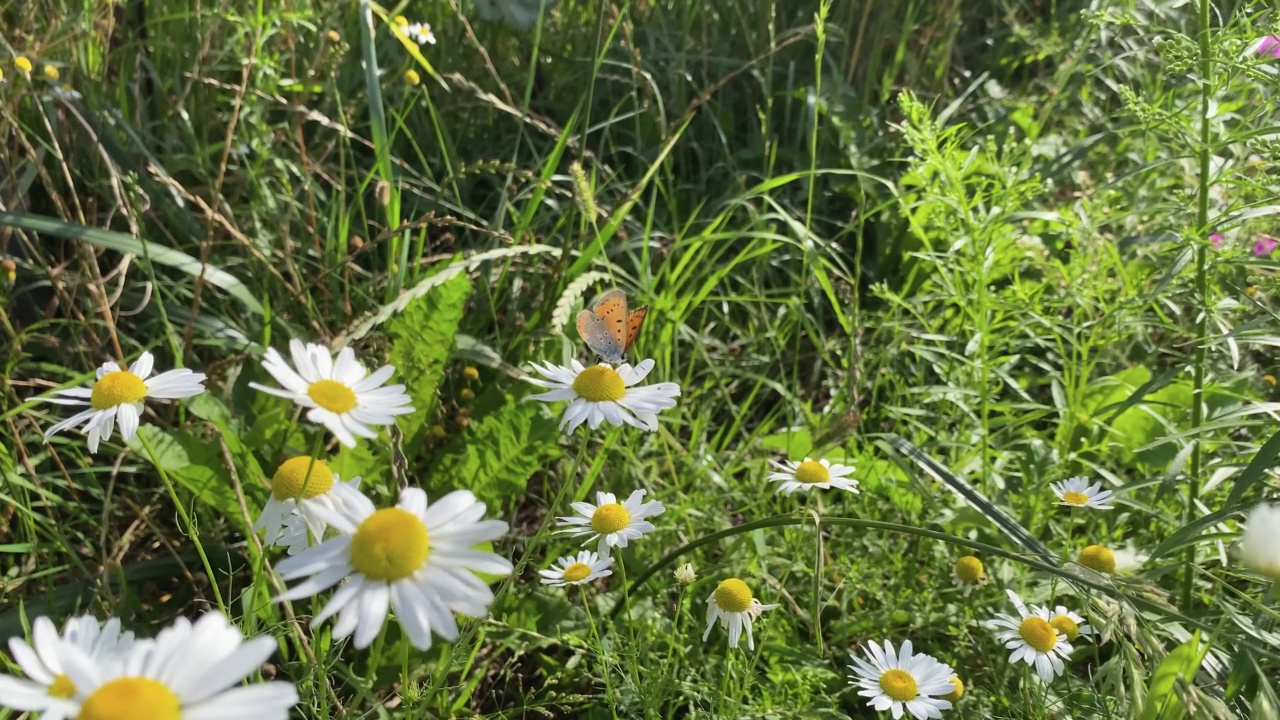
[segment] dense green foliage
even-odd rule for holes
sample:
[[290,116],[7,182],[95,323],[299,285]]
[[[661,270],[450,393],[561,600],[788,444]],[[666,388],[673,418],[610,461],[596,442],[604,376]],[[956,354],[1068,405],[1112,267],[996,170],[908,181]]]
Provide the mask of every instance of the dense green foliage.
[[[847,681],[848,654],[869,642],[904,640],[952,665],[967,686],[956,717],[1276,717],[1280,645],[1274,589],[1235,559],[1244,513],[1277,492],[1276,256],[1264,245],[1280,211],[1280,62],[1254,50],[1280,23],[1272,2],[1054,1],[561,0],[530,25],[480,12],[495,2],[92,2],[0,1],[0,270],[0,495],[0,637],[20,636],[32,616],[112,615],[147,636],[174,618],[222,608],[247,634],[280,638],[271,671],[299,687],[298,717],[844,718],[874,714]],[[330,638],[330,624],[305,625],[323,601],[270,602],[283,586],[252,527],[282,459],[311,452],[318,432],[293,405],[248,387],[271,382],[259,359],[294,338],[353,349],[370,368],[392,363],[416,410],[374,441],[324,447],[332,468],[385,507],[405,484],[437,496],[468,488],[512,528],[493,548],[516,564],[485,619],[466,623],[458,641],[412,651],[393,621],[373,653]],[[650,307],[634,356],[657,361],[649,382],[676,381],[683,394],[652,434],[629,427],[559,432],[561,406],[529,401],[528,364],[589,359],[572,326],[576,312],[611,285]],[[41,434],[70,410],[34,400],[60,386],[85,385],[104,360],[130,361],[142,353],[208,374],[208,392],[185,402],[150,405],[137,440],[109,439],[92,455],[78,433]],[[539,585],[537,571],[580,546],[549,527],[573,502],[641,488],[666,506],[654,532],[620,551],[611,578],[568,590]],[[1086,616],[1098,634],[1076,644],[1064,677],[1044,685],[983,624],[1012,609],[1006,587],[1034,604],[1065,605]],[[725,577],[742,577],[772,609],[755,623],[755,650],[728,648],[720,630],[702,642],[707,597]],[[861,490],[776,494],[768,461],[812,456],[855,466]],[[1119,498],[1110,512],[1061,507],[1049,484],[1075,475],[1101,482]],[[955,560],[976,552],[992,581],[969,592],[952,581]],[[1092,543],[1114,549],[1121,566],[1105,577],[1073,562]],[[420,46],[395,29],[395,15],[430,23],[438,42]],[[699,574],[692,586],[676,583],[671,571],[691,561]]]

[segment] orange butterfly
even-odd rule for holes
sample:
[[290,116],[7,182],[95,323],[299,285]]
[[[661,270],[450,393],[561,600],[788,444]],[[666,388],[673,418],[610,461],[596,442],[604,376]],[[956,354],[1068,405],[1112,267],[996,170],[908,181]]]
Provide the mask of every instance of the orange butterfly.
[[629,311],[625,291],[613,288],[598,297],[590,310],[583,310],[578,314],[576,324],[579,335],[589,348],[608,363],[626,363],[626,357],[647,315],[648,307],[642,307]]

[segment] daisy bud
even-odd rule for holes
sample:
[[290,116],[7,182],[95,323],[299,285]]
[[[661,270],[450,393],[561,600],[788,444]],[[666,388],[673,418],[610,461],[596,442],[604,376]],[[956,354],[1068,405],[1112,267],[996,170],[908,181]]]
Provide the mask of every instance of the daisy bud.
[[30,74],[33,69],[33,65],[31,61],[24,56],[19,56],[14,59],[14,67],[19,71],[25,74]]
[[1242,539],[1239,554],[1242,565],[1275,581],[1280,583],[1280,505],[1259,505],[1250,512]]
[[475,393],[468,388],[463,388],[459,393],[459,398],[465,402],[469,402],[475,399]]
[[473,366],[466,366],[463,370],[463,376],[468,380],[474,381],[479,379],[479,372],[477,368]]
[[953,690],[949,693],[940,697],[954,704],[956,702],[964,695],[965,687],[962,681],[957,677],[952,677],[949,682],[953,685]]
[[326,34],[328,40],[332,43],[336,43],[340,41],[341,37],[339,33],[335,30],[329,30]]
[[45,78],[51,82],[55,82],[59,80],[60,76],[59,70],[54,65],[44,65],[42,69],[42,73]]
[[411,68],[404,73],[404,80],[406,84],[412,87],[415,87],[419,85],[421,81],[419,73],[415,70]]
[[676,568],[674,572],[674,576],[677,582],[687,585],[695,581],[697,577],[694,567],[691,563],[686,563]]

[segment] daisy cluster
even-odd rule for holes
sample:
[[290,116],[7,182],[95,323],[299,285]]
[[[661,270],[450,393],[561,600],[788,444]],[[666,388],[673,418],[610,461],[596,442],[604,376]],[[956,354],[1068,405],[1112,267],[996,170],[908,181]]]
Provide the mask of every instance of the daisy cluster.
[[[333,638],[349,638],[356,649],[369,648],[393,614],[411,645],[426,651],[437,637],[451,642],[460,636],[458,617],[484,618],[495,599],[489,579],[513,573],[513,563],[488,548],[510,530],[506,521],[486,518],[486,505],[464,488],[431,501],[421,488],[405,487],[392,507],[380,507],[362,492],[359,477],[343,478],[315,452],[283,459],[269,480],[270,494],[252,529],[287,554],[274,568],[289,585],[275,601],[307,600],[333,590],[310,623],[314,627],[334,617]],[[271,655],[277,642],[271,637],[246,638],[217,611],[191,622],[182,618],[150,640],[123,631],[117,619],[73,618],[58,632],[49,618],[35,618],[29,643],[11,638],[9,650],[25,677],[0,676],[0,706],[41,713],[44,718],[117,718],[122,708],[153,718],[285,718],[299,697],[291,682],[242,685]],[[335,355],[323,346],[292,340],[286,355],[267,348],[262,366],[277,384],[250,383],[251,388],[290,402],[299,414],[350,449],[415,410],[403,384],[388,384],[396,370],[388,364],[370,371],[348,347]],[[567,433],[609,425],[649,432],[659,429],[658,414],[675,407],[682,388],[675,382],[648,383],[656,363],[648,358],[635,364],[534,364],[528,381],[543,390],[528,400],[566,404],[558,426]],[[46,439],[73,428],[84,435],[93,454],[118,431],[125,442],[136,439],[149,401],[187,400],[204,392],[205,375],[184,368],[155,373],[153,355],[144,352],[131,364],[103,363],[90,387],[59,390],[44,400],[80,409],[47,429]],[[619,552],[653,533],[666,507],[643,488],[625,494],[597,491],[593,502],[570,502],[566,513],[555,517],[559,535],[582,542],[582,550],[557,558],[539,573],[543,585],[586,591],[625,567]],[[919,719],[939,717],[964,695],[964,685],[952,667],[906,640],[870,642],[850,660],[850,682],[875,710]],[[1005,590],[1016,614],[996,613],[987,624],[1015,664],[1024,664],[1046,683],[1065,673],[1075,644],[1096,633],[1085,617],[1063,605],[1029,605],[1013,590]],[[705,641],[720,626],[731,648],[755,649],[754,624],[778,604],[764,604],[745,579],[720,577],[706,599]],[[859,493],[854,466],[809,458],[773,462],[768,479],[783,496],[827,490]],[[1243,565],[1280,583],[1280,507],[1261,506],[1251,516],[1240,548]],[[1082,476],[1050,485],[1062,506],[1089,512],[1113,510],[1116,493]],[[968,554],[955,561],[954,578],[967,595],[991,581],[980,558]],[[1116,572],[1116,556],[1102,544],[1082,548],[1076,563],[1094,573]],[[682,587],[699,581],[688,562],[673,573]]]

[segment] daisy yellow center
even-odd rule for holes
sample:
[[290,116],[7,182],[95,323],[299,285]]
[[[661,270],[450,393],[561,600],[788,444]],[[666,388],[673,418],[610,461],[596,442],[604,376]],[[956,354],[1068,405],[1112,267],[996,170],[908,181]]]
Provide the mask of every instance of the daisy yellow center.
[[915,678],[907,671],[895,668],[885,671],[881,676],[879,682],[882,691],[896,701],[905,702],[915,699],[918,694],[918,688]]
[[980,583],[984,575],[984,567],[981,561],[975,556],[964,556],[957,561],[954,568],[955,576],[965,583],[975,584]]
[[76,688],[74,684],[68,676],[64,674],[58,674],[48,688],[48,696],[59,698],[70,698],[74,696]]
[[940,697],[943,699],[955,703],[963,696],[965,689],[963,682],[957,677],[954,677],[949,680],[954,689],[949,693]]
[[578,582],[583,580],[589,576],[591,572],[590,566],[584,563],[576,562],[564,568],[563,579],[568,582]]
[[14,59],[14,64],[15,68],[24,73],[30,73],[33,68],[32,62],[24,56],[19,56]]
[[181,704],[177,696],[165,685],[155,680],[141,677],[123,677],[111,681],[96,689],[82,704],[76,720],[179,720],[182,713]]
[[1080,633],[1080,629],[1077,623],[1070,617],[1066,615],[1057,615],[1050,620],[1051,626],[1057,631],[1063,634],[1070,641],[1076,640]]
[[127,403],[131,404],[140,402],[146,398],[148,391],[145,382],[136,375],[128,371],[122,370],[108,373],[96,382],[91,393],[90,402],[91,407],[96,410],[103,410]]
[[321,408],[339,414],[344,414],[357,407],[357,399],[353,390],[345,384],[337,381],[327,379],[311,383],[307,391],[308,396]]
[[350,554],[353,567],[363,575],[374,580],[393,581],[410,576],[424,564],[429,554],[430,544],[428,532],[424,524],[414,513],[398,508],[384,508],[376,511],[360,524],[352,538]]
[[593,513],[590,524],[593,531],[604,535],[618,532],[627,527],[631,520],[630,514],[624,506],[616,502],[601,505]]
[[333,474],[328,465],[323,460],[314,459],[309,456],[298,456],[290,459],[281,464],[272,478],[272,494],[277,500],[313,498],[329,491],[333,484]]
[[1057,632],[1049,622],[1039,617],[1027,617],[1022,620],[1019,626],[1019,635],[1030,647],[1040,653],[1046,653],[1053,649],[1057,643]]
[[799,464],[795,472],[795,477],[798,482],[807,483],[818,483],[827,482],[830,478],[829,469],[820,462],[811,460],[807,460]]
[[1072,505],[1082,506],[1087,504],[1090,498],[1085,493],[1074,491],[1063,492],[1062,498],[1063,502]]
[[742,613],[747,611],[751,606],[753,596],[748,586],[742,580],[735,578],[729,578],[720,583],[714,592],[714,599],[717,606],[724,611],[734,613]]
[[597,365],[585,369],[577,375],[572,385],[573,389],[578,396],[590,402],[618,401],[625,396],[625,385],[621,376],[613,369],[605,365]]
[[1110,549],[1101,545],[1091,545],[1084,548],[1081,552],[1078,559],[1079,564],[1102,573],[1114,573],[1116,563],[1114,555]]

